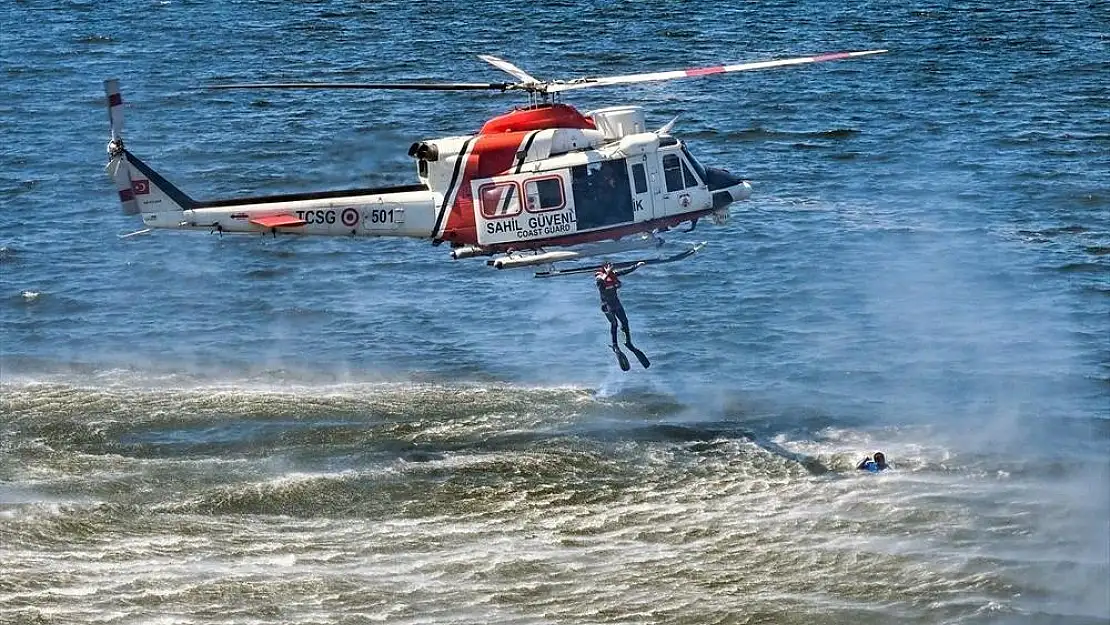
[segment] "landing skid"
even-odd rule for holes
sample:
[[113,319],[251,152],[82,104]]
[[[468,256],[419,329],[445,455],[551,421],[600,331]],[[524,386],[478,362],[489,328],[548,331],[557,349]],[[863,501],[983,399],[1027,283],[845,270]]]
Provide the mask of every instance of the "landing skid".
[[[669,263],[679,261],[692,256],[704,247],[707,243],[701,242],[679,253],[670,256],[626,261],[614,262],[613,267],[618,270],[638,265],[652,265]],[[553,266],[548,271],[540,271],[535,273],[535,277],[542,278],[569,275],[575,275],[595,272],[600,265],[585,265],[561,269]]]
[[[649,233],[639,236],[616,240],[588,243],[549,251],[539,250],[520,253],[512,253],[486,261],[488,265],[499,269],[514,268],[528,266],[552,266],[557,262],[566,262],[580,260],[585,258],[648,249],[656,249],[664,245],[664,240]],[[466,251],[465,256],[473,255],[473,251]]]

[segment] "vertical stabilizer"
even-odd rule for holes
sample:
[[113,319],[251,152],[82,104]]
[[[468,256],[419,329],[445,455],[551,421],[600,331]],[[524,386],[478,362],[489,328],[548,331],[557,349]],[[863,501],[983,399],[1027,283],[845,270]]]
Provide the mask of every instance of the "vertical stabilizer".
[[123,212],[129,215],[145,213],[179,212],[198,204],[126,149],[122,135],[124,119],[123,114],[123,103],[117,78],[104,81],[109,116],[110,138],[107,148],[109,159],[107,170],[117,189]]

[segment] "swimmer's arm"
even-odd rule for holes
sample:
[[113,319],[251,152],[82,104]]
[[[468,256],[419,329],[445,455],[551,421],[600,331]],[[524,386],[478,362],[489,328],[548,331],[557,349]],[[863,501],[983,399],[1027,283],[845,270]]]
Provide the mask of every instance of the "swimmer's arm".
[[646,264],[644,261],[641,261],[627,268],[620,270],[615,271],[615,274],[619,276],[626,275],[631,273],[640,267]]

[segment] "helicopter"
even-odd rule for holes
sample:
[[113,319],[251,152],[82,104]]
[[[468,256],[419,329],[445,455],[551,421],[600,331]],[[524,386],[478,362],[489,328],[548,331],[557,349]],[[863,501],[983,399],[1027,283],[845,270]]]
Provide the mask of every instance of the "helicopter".
[[642,106],[617,106],[582,112],[558,100],[563,92],[580,89],[705,76],[870,56],[887,50],[865,50],[680,70],[569,80],[539,80],[507,60],[484,54],[478,58],[515,78],[514,82],[476,83],[271,83],[211,85],[208,89],[392,89],[419,91],[478,91],[521,92],[529,103],[487,120],[476,134],[415,141],[406,153],[416,161],[418,183],[398,186],[321,191],[200,201],[190,197],[123,146],[123,102],[118,79],[104,80],[110,127],[108,172],[115,184],[124,214],[140,215],[145,227],[124,237],[162,228],[237,233],[421,238],[435,245],[448,244],[454,259],[489,257],[486,264],[497,269],[542,266],[537,278],[592,271],[593,266],[563,267],[566,261],[647,249],[657,255],[620,263],[617,267],[678,261],[700,250],[704,242],[670,255],[660,255],[664,242],[660,235],[685,223],[691,232],[703,217],[722,225],[728,218],[730,205],[750,197],[751,183],[722,168],[702,166],[683,142],[671,134],[674,121],[649,131]]

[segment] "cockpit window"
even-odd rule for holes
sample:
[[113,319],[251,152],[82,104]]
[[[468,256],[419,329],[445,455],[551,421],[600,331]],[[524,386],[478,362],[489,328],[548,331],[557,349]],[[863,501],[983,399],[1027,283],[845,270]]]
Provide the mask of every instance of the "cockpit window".
[[683,167],[678,156],[674,154],[664,155],[662,160],[663,164],[665,184],[668,192],[672,192],[681,190],[685,188],[685,183],[683,177]]
[[699,186],[701,183],[698,178],[694,175],[689,166],[676,154],[668,154],[663,157],[664,178],[668,192],[679,191],[688,188]]
[[682,169],[685,181],[685,188],[695,187],[699,185],[699,182],[696,177],[695,177],[686,163],[683,163]]
[[700,180],[705,181],[707,180],[707,174],[705,168],[700,163],[689,151],[684,143],[682,145],[682,151],[687,160],[697,173]]

